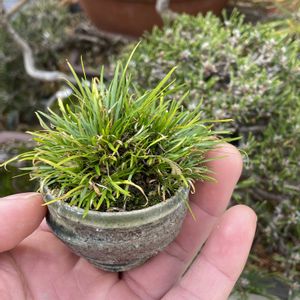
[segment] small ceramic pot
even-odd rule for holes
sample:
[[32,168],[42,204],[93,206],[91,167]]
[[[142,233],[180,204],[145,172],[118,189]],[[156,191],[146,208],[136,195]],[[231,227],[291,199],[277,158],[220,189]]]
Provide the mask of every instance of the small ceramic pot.
[[[83,257],[95,266],[103,270],[116,272],[125,271],[140,265],[163,249],[175,239],[179,232],[186,214],[187,208],[188,189],[180,189],[174,196],[165,201],[151,207],[139,210],[124,212],[103,212],[91,211],[83,218],[83,209],[69,206],[67,203],[60,201],[54,202],[48,206],[47,222],[56,236],[64,242],[76,254]],[[54,198],[48,193],[43,196],[46,202]]]
[[[150,31],[154,25],[162,26],[162,21],[155,8],[156,0],[80,0],[80,5],[92,21],[98,28],[109,32],[125,34],[126,35],[136,37],[142,35],[144,31]],[[171,9],[176,12],[194,15],[198,14],[200,12],[205,13],[209,11],[219,14],[226,5],[229,0],[171,0],[170,5]]]

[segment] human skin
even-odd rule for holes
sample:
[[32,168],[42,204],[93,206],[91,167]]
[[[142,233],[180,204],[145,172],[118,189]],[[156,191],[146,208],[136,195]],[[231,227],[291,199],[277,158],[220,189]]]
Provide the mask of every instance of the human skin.
[[193,299],[216,300],[227,299],[246,262],[253,239],[256,226],[256,215],[248,206],[237,205],[226,210],[234,188],[239,178],[242,168],[242,159],[237,149],[230,145],[226,144],[219,148],[208,153],[208,158],[223,157],[208,163],[210,169],[214,171],[215,182],[199,182],[195,184],[196,192],[190,196],[190,204],[196,219],[187,213],[181,232],[174,242],[158,255],[136,269],[122,273],[111,273],[99,270],[71,252],[61,241],[57,239],[48,227],[44,219],[47,209],[42,203],[42,196],[37,193],[16,194],[0,199],[0,290],[1,300],[83,300],[119,300],[153,299],[176,300]]

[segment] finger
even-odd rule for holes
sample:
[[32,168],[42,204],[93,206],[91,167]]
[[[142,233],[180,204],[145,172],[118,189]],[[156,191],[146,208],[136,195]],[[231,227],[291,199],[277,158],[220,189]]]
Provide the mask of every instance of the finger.
[[46,220],[46,218],[44,218],[40,225],[38,229],[39,231],[50,232],[52,233],[53,232],[51,228],[49,226]]
[[2,198],[0,198],[0,252],[4,252],[13,248],[17,245],[25,238],[33,232],[39,225],[44,217],[46,213],[46,208],[42,206],[42,198],[40,194],[36,193],[25,193],[21,194],[17,194]]
[[214,229],[199,256],[183,278],[163,299],[165,300],[172,299],[205,299],[220,300],[227,299],[235,283],[242,271],[246,262],[251,246],[254,237],[256,225],[256,216],[252,209],[246,206],[238,205],[228,210]]
[[207,182],[204,184],[201,182],[196,182],[195,187],[196,193],[191,195],[190,201],[198,206],[208,214],[219,217],[225,211],[233,191],[240,176],[242,171],[242,166],[243,164],[241,155],[238,149],[234,146],[230,144],[223,144],[221,147],[209,152],[207,156],[210,159],[214,159],[207,164],[208,168],[214,173],[215,182]]
[[207,158],[213,158],[223,156],[223,158],[209,162],[208,166],[214,173],[215,182],[196,183],[196,193],[190,197],[190,203],[192,211],[195,215],[195,220],[190,213],[188,213],[183,225],[181,232],[174,242],[164,251],[141,267],[124,274],[124,279],[131,288],[140,293],[140,298],[147,299],[147,294],[154,298],[160,298],[178,279],[182,274],[191,260],[196,254],[208,236],[219,217],[223,213],[227,206],[234,188],[240,176],[242,168],[242,160],[239,152],[233,145],[225,144],[220,148],[210,152]]

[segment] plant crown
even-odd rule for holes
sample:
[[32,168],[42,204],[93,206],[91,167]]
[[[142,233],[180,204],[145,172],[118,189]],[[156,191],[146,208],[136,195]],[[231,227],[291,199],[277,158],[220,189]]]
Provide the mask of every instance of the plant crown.
[[22,154],[15,158],[21,161],[32,161],[33,166],[23,169],[32,171],[32,179],[40,179],[42,189],[47,186],[56,197],[53,201],[62,200],[84,209],[102,211],[113,210],[133,210],[153,205],[170,197],[181,187],[192,187],[195,180],[211,180],[210,172],[204,163],[208,161],[205,154],[225,140],[215,137],[226,132],[214,132],[212,122],[205,120],[201,117],[200,106],[192,112],[184,110],[181,104],[187,93],[179,100],[172,100],[172,94],[183,86],[175,86],[175,80],[169,80],[175,69],[174,67],[158,84],[154,89],[145,91],[138,95],[132,92],[133,88],[131,78],[127,74],[128,61],[125,67],[119,62],[116,66],[114,76],[109,85],[104,82],[102,69],[100,78],[94,78],[88,83],[86,76],[80,80],[71,66],[71,70],[77,82],[77,87],[69,82],[76,100],[71,106],[58,100],[60,115],[49,108],[49,114],[40,111],[37,115],[43,130],[30,133],[38,144],[33,150]]

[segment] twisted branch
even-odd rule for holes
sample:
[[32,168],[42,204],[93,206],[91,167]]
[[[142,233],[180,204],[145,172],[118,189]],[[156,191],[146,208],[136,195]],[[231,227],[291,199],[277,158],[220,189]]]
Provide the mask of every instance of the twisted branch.
[[33,54],[32,50],[28,44],[14,29],[9,22],[9,18],[11,18],[28,0],[22,0],[18,3],[6,14],[3,3],[3,0],[0,0],[0,4],[1,22],[3,26],[10,35],[13,40],[22,52],[25,70],[28,75],[33,78],[38,80],[51,82],[56,81],[63,81],[68,80],[74,82],[73,78],[72,78],[65,74],[61,72],[57,71],[52,71],[40,70],[36,68]]
[[170,0],[156,0],[156,9],[157,13],[161,16],[162,19],[172,20],[177,17],[177,13],[173,12],[170,8]]
[[22,0],[20,1],[9,10],[6,14],[6,15],[8,19],[12,16],[24,6],[22,5],[24,5],[29,1],[27,0]]
[[258,125],[253,125],[255,126],[250,126],[248,127],[242,126],[238,128],[239,132],[241,133],[258,132],[263,132],[266,128],[266,126]]

